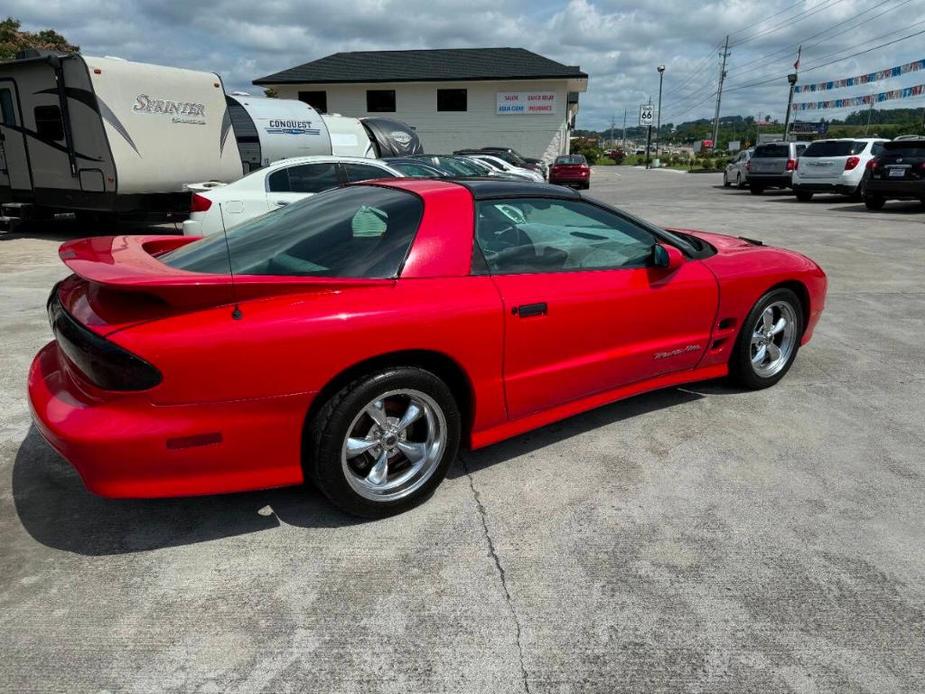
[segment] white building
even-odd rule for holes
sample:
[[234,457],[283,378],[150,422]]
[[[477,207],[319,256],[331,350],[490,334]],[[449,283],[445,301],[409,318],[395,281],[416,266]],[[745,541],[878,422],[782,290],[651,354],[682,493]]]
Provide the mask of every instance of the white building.
[[587,90],[588,76],[576,66],[567,66],[521,48],[481,48],[338,53],[255,80],[253,84],[275,89],[281,98],[301,99],[322,112],[357,117],[380,115],[399,119],[414,127],[428,153],[446,154],[458,149],[491,146],[511,147],[524,156],[548,159],[569,152],[569,137],[578,109],[578,94]]

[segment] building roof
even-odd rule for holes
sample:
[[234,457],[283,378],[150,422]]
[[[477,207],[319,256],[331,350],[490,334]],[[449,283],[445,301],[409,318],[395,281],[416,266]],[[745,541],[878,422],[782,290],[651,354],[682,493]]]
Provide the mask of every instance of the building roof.
[[522,48],[481,48],[349,52],[338,53],[254,80],[255,85],[295,83],[340,83],[503,80],[524,79],[586,79],[587,75],[577,66],[564,65]]

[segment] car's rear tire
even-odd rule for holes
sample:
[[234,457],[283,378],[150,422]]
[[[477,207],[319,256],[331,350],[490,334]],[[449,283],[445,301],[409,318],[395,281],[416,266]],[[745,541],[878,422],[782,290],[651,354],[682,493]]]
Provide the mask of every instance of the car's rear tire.
[[727,188],[731,186],[731,182],[728,179],[728,173],[724,171],[723,178],[723,186]]
[[414,367],[393,367],[354,380],[328,399],[308,426],[304,466],[308,478],[338,507],[351,514],[368,518],[380,518],[405,511],[426,500],[441,482],[457,453],[461,434],[461,415],[450,388],[432,372]]
[[741,172],[737,172],[736,181],[736,187],[740,189],[744,187],[744,182],[742,181]]
[[774,385],[786,375],[796,357],[804,329],[802,302],[791,289],[779,288],[768,292],[759,299],[749,313],[740,331],[730,362],[730,376],[734,382],[748,389],[762,389]]
[[868,194],[864,198],[865,207],[870,210],[881,210],[884,206],[886,201],[884,196]]
[[750,185],[750,190],[751,194],[756,195],[760,195],[763,193],[764,189],[763,187],[754,185]]
[[811,192],[798,191],[795,194],[798,201],[803,202],[808,202],[812,200],[814,194]]

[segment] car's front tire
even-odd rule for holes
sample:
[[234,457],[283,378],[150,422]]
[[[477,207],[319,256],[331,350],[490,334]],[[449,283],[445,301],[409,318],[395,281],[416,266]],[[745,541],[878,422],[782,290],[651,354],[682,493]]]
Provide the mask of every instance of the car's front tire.
[[432,372],[414,367],[394,367],[358,378],[330,397],[308,425],[305,467],[307,476],[336,505],[348,513],[369,518],[380,518],[405,511],[427,499],[441,482],[457,453],[461,434],[461,416],[456,402],[448,386]]
[[786,375],[796,357],[804,329],[802,302],[791,289],[779,288],[768,292],[762,296],[750,311],[741,329],[730,362],[730,374],[734,382],[749,389],[762,389],[774,385]]

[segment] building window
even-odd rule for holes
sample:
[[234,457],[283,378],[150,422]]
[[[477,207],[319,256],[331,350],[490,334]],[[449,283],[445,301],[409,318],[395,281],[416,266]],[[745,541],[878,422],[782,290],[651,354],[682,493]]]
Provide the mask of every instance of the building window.
[[467,89],[437,89],[437,111],[459,111],[463,112],[467,111]]
[[376,112],[396,112],[396,94],[395,90],[367,90],[367,112],[373,113]]
[[64,141],[64,130],[63,123],[59,106],[55,105],[48,105],[34,107],[34,115],[36,126],[36,132],[40,139],[56,141]]
[[298,99],[303,102],[308,104],[320,113],[327,113],[327,96],[326,91],[298,91]]

